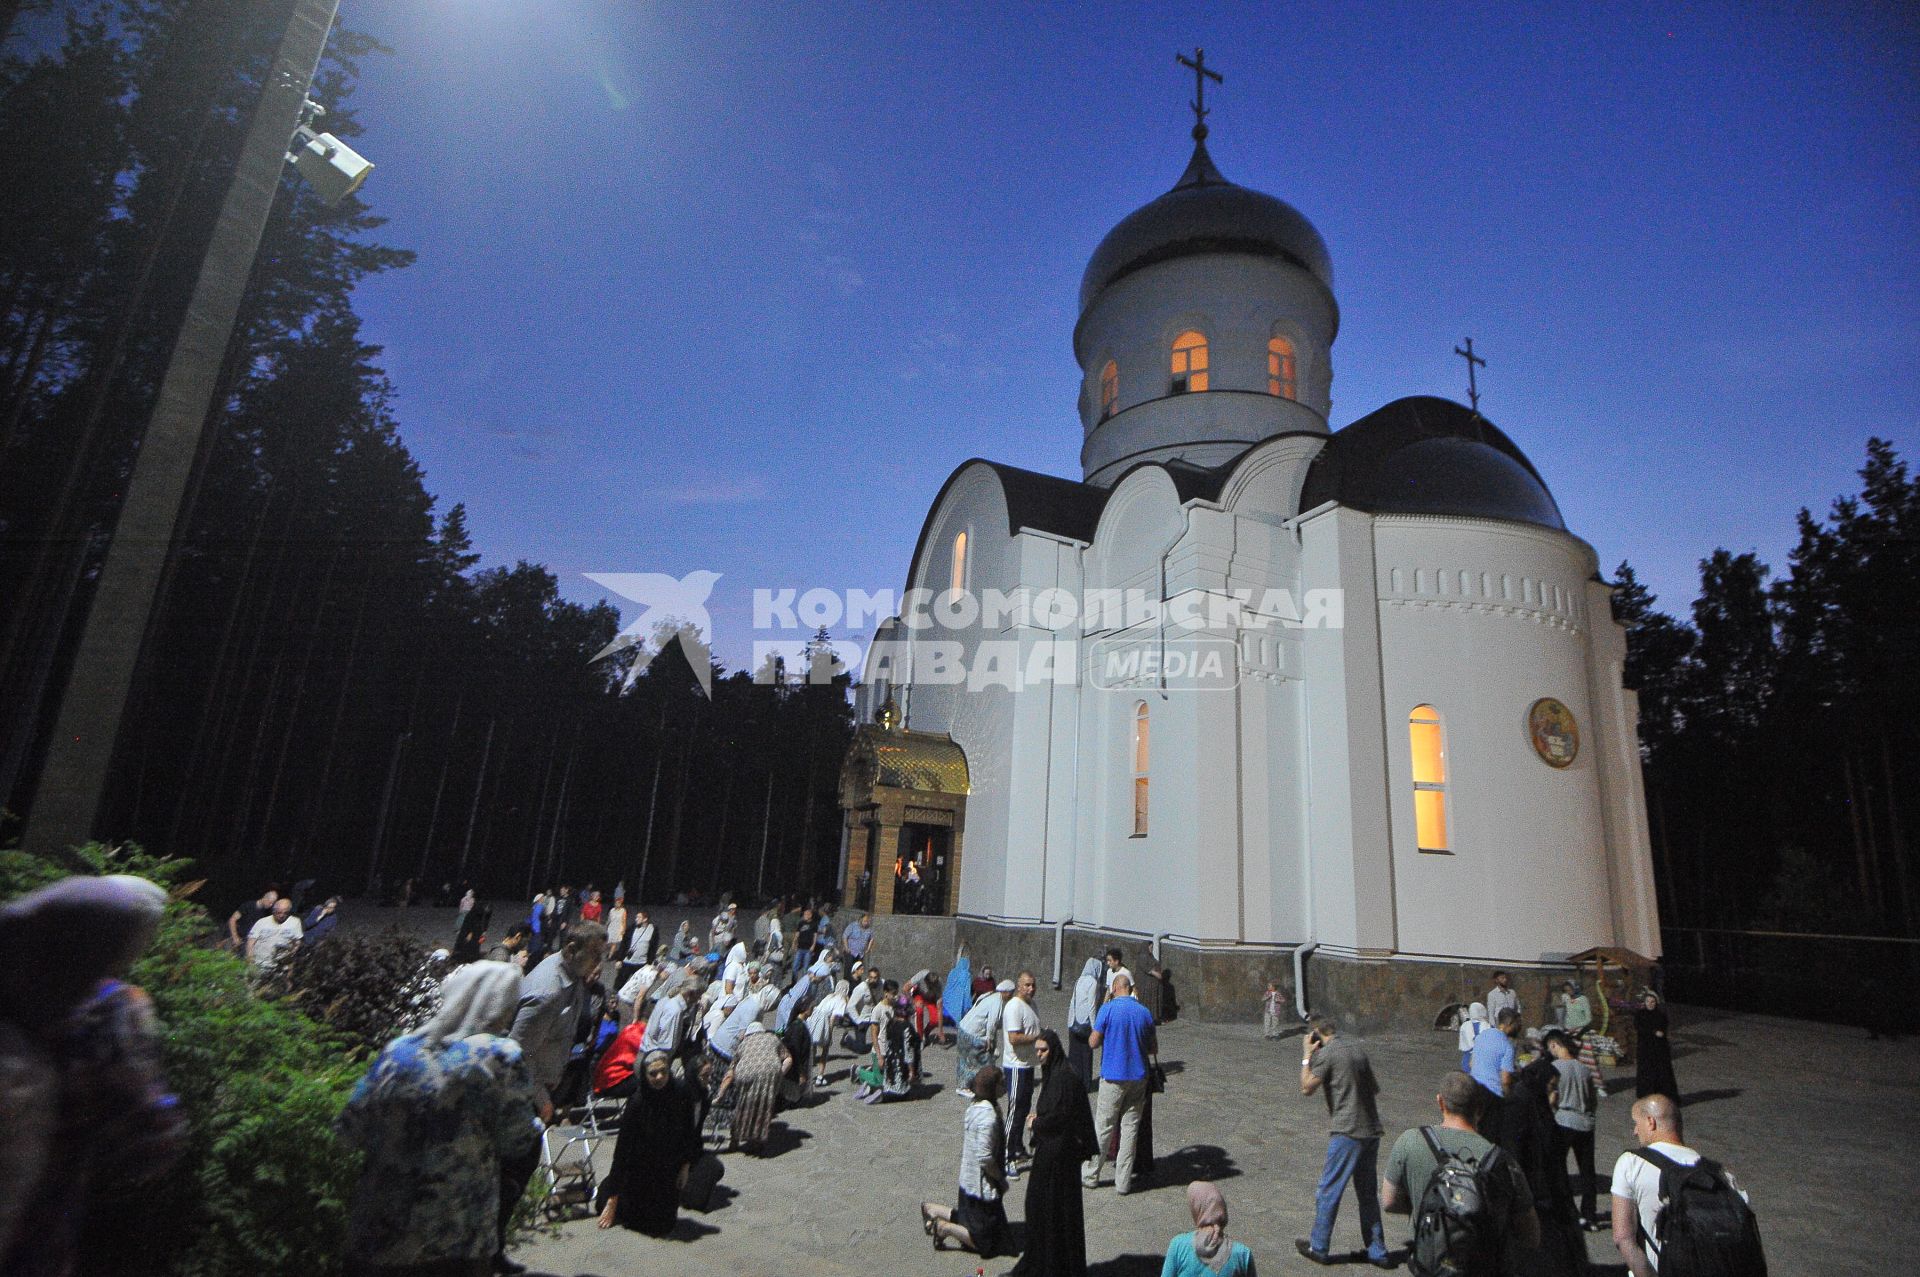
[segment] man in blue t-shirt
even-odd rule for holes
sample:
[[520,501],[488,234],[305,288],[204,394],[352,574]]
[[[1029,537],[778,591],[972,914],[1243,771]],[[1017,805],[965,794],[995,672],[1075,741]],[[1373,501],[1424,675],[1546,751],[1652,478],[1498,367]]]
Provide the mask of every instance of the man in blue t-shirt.
[[1105,1164],[1106,1147],[1118,1126],[1119,1140],[1115,1165],[1115,1191],[1122,1196],[1130,1192],[1140,1121],[1147,1099],[1147,1081],[1150,1068],[1157,1066],[1157,1040],[1152,1013],[1135,998],[1131,978],[1124,973],[1113,976],[1110,999],[1099,1009],[1088,1043],[1102,1052],[1096,1122],[1097,1152],[1082,1165],[1082,1183],[1088,1188],[1096,1187]]
[[1519,1014],[1511,1009],[1503,1009],[1496,1017],[1495,1026],[1498,1032],[1483,1032],[1475,1038],[1469,1054],[1471,1076],[1496,1097],[1505,1097],[1516,1070],[1516,1052],[1514,1041],[1521,1031]]

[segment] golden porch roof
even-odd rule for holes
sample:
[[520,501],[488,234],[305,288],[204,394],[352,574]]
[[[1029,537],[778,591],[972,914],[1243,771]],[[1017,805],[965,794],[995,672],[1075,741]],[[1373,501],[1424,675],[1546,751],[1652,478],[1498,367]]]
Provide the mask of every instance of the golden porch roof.
[[970,793],[970,778],[965,752],[946,734],[887,729],[871,724],[859,727],[844,759],[841,779],[843,798],[861,799],[879,785],[914,791],[963,795]]

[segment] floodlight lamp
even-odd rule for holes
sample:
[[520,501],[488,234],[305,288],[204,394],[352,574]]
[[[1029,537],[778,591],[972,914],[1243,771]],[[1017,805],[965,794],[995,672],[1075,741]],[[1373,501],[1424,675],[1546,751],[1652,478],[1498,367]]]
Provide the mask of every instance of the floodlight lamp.
[[291,149],[291,158],[296,172],[313,187],[324,204],[335,204],[357,190],[375,166],[330,133],[316,133],[303,124],[296,132]]

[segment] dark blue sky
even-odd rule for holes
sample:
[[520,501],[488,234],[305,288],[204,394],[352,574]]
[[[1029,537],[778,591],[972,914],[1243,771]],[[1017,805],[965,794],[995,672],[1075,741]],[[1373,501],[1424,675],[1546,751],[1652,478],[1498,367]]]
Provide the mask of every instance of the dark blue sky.
[[580,600],[601,596],[581,572],[717,570],[716,646],[741,665],[753,587],[898,588],[928,504],[953,466],[975,455],[1078,478],[1077,370],[1070,345],[1080,271],[1108,228],[1175,181],[1187,159],[1191,81],[1173,55],[1201,44],[1227,80],[1210,94],[1213,156],[1227,176],[1302,209],[1330,243],[1342,316],[1333,393],[1336,428],[1406,393],[1465,394],[1455,343],[1469,333],[1488,358],[1483,408],[1527,451],[1606,570],[1629,558],[1675,611],[1693,598],[1696,560],[1720,544],[1784,565],[1795,510],[1850,490],[1870,433],[1920,460],[1912,384],[1920,333],[1920,33],[1913,5],[959,5],[645,4],[622,0],[345,0],[343,19],[394,49],[367,61],[357,107],[377,169],[365,194],[418,265],[363,288],[360,304],[398,390],[401,427],[443,504],[464,500],[487,564],[539,560]]

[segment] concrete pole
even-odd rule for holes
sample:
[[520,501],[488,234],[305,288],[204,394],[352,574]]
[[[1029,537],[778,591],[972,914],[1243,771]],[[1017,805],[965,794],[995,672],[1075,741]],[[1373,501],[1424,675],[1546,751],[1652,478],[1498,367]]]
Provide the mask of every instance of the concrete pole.
[[134,466],[65,691],[22,841],[27,850],[45,852],[92,838],[109,781],[114,752],[142,645],[147,638],[159,584],[180,523],[222,363],[287,156],[338,6],[338,0],[294,0],[273,68],[268,72],[236,170],[214,228]]

